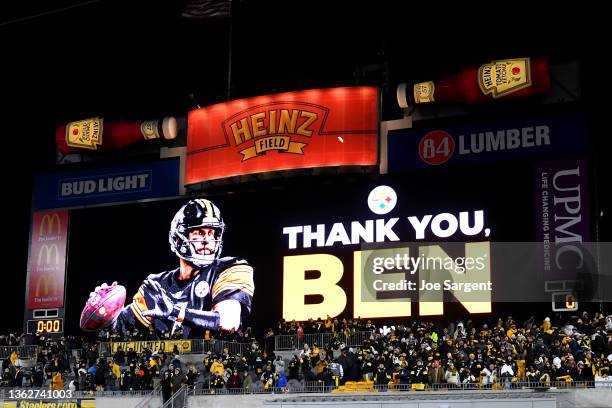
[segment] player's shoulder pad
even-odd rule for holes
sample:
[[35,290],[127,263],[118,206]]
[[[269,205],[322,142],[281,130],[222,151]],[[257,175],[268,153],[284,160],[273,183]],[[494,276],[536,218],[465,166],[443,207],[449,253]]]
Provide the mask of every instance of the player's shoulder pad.
[[223,257],[219,259],[218,260],[218,267],[222,270],[223,270],[235,265],[249,265],[247,261],[246,260],[241,258],[231,257],[227,256],[229,257]]
[[179,268],[176,268],[176,269],[159,273],[157,274],[150,274],[147,276],[145,280],[150,280],[154,281],[161,282],[169,278],[175,273],[177,272]]

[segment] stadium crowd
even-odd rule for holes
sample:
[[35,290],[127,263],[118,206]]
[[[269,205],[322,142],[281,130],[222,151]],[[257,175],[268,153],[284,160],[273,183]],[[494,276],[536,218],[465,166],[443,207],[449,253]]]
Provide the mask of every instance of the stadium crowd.
[[[334,387],[350,381],[370,381],[382,388],[392,384],[408,388],[422,389],[439,383],[451,388],[469,384],[487,388],[499,383],[509,387],[518,382],[542,383],[607,381],[612,359],[612,317],[597,313],[593,315],[585,313],[570,317],[555,316],[518,322],[509,316],[478,325],[470,320],[436,323],[412,319],[396,326],[378,328],[372,322],[359,319],[339,319],[311,320],[304,322],[279,322],[275,329],[269,328],[261,339],[255,339],[250,329],[222,336],[223,340],[250,343],[243,353],[232,353],[226,348],[221,353],[207,352],[201,362],[195,363],[177,350],[161,352],[145,348],[139,353],[119,347],[112,353],[99,353],[99,340],[147,340],[146,333],[135,333],[129,337],[120,337],[115,333],[101,333],[101,339],[91,340],[70,336],[54,340],[42,337],[27,338],[13,334],[0,337],[0,351],[16,345],[35,344],[39,346],[35,361],[27,371],[23,369],[24,361],[15,351],[2,360],[1,385],[14,387],[27,386],[86,391],[118,390],[123,391],[150,390],[160,385],[165,399],[184,385],[219,392],[236,392],[240,389],[263,391],[274,388],[287,389],[313,384]],[[299,349],[275,355],[274,338],[277,334],[297,336]],[[369,333],[361,345],[349,347],[341,339],[358,332]],[[325,344],[303,342],[305,334],[333,333]]]

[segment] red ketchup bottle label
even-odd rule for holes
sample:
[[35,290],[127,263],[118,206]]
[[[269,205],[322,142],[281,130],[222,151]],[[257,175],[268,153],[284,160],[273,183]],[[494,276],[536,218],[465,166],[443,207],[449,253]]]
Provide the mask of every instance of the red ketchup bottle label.
[[66,144],[71,147],[93,150],[97,150],[98,146],[102,145],[103,123],[103,118],[91,118],[89,119],[81,120],[68,123],[66,127]]
[[528,87],[532,85],[530,73],[530,62],[529,58],[520,58],[516,59],[510,59],[494,61],[489,64],[485,64],[480,67],[478,71],[478,78],[480,90],[485,94],[491,94],[493,98],[498,98]]

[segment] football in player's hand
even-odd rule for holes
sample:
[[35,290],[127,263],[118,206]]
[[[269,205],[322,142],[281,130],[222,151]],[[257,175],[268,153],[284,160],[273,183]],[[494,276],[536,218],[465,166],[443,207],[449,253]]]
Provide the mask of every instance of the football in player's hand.
[[108,326],[115,320],[123,308],[126,297],[126,290],[124,286],[118,284],[114,282],[109,286],[105,283],[95,289],[90,295],[81,314],[80,321],[80,326],[83,331],[96,331]]

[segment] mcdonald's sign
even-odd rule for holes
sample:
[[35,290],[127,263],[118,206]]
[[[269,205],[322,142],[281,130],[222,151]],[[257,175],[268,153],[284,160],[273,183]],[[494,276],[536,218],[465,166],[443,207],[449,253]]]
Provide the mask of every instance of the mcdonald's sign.
[[66,261],[68,216],[67,211],[60,211],[37,212],[33,214],[30,247],[30,257],[28,279],[28,309],[63,307],[64,299],[64,288]]
[[51,274],[46,274],[44,275],[40,275],[36,281],[34,296],[41,297],[41,290],[42,288],[42,297],[56,296],[58,292],[57,280],[55,276]]
[[44,244],[40,246],[38,253],[37,262],[37,266],[44,265],[60,265],[60,259],[59,250],[57,244],[52,244],[48,245]]
[[62,227],[62,223],[58,212],[51,213],[47,213],[43,215],[39,225],[39,237],[48,236],[53,236],[54,225],[56,228],[56,235],[61,235]]

